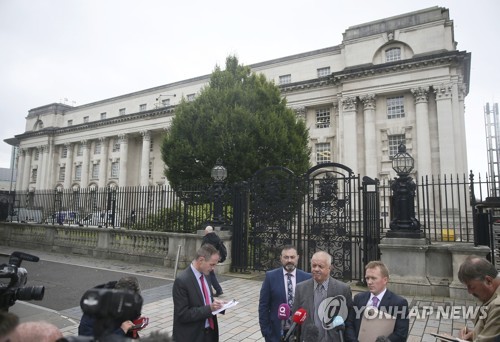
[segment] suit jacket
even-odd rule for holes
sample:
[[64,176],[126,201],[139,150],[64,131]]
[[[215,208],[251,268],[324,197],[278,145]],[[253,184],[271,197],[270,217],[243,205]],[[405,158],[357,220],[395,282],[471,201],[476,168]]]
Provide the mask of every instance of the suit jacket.
[[[285,287],[282,267],[266,272],[266,276],[261,288],[259,303],[259,322],[262,334],[267,342],[276,342],[281,340],[282,321],[278,319],[278,309],[280,304],[287,303],[287,295]],[[296,284],[311,278],[311,274],[298,269],[296,269]]]
[[[310,325],[314,325],[314,317],[317,313],[314,307],[314,281],[312,278],[297,285],[295,295],[294,306],[293,304],[292,312],[296,312],[300,308],[304,308],[307,314],[305,322],[302,324],[303,326]],[[327,297],[332,297],[340,295],[344,296],[346,306],[347,304],[348,315],[353,315],[352,293],[350,287],[346,284],[330,277],[328,285]],[[340,342],[341,340],[339,334],[336,330],[332,329],[326,331],[326,340],[319,341],[317,342],[332,341]],[[343,319],[347,321],[348,317]]]
[[[215,331],[218,340],[219,331],[218,333],[217,315],[212,316],[210,306],[204,304],[204,298],[197,279],[190,266],[188,267],[175,279],[172,292],[174,307],[173,339],[177,342],[182,342],[186,341],[195,342],[203,342],[205,339],[204,333],[205,325],[205,320],[210,317],[214,317]],[[209,285],[208,290],[213,301],[213,295],[209,277],[205,277]]]
[[[379,310],[384,311],[396,317],[396,321],[393,333],[387,337],[393,342],[403,342],[407,340],[409,328],[408,309],[408,303],[406,299],[398,295],[387,289],[382,299],[379,304]],[[368,302],[371,293],[367,291],[356,294],[354,297],[353,303],[358,317],[351,316],[346,325],[346,339],[349,341],[358,341],[358,337],[360,329],[361,321],[364,312],[364,308]],[[378,336],[374,336],[375,339]]]

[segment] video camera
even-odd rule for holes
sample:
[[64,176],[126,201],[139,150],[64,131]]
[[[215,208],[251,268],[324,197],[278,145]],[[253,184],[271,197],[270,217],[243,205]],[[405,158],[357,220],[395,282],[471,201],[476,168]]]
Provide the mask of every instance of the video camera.
[[[14,305],[16,300],[42,300],[44,296],[44,286],[30,286],[24,287],[27,281],[27,277],[28,271],[24,268],[20,267],[22,260],[33,262],[38,262],[39,258],[36,256],[21,252],[15,251],[10,256],[8,264],[0,264],[0,311],[8,311],[9,307]],[[8,284],[1,282],[4,278],[9,280]]]
[[85,292],[81,299],[80,304],[83,312],[93,317],[111,319],[120,321],[133,320],[141,315],[143,300],[141,295],[131,291],[108,289],[102,288],[98,289],[94,288]]

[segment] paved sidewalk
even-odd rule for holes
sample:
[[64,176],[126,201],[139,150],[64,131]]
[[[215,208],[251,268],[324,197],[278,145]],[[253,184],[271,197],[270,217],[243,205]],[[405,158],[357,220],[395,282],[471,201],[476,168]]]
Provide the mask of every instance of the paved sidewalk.
[[[221,284],[224,290],[224,294],[221,298],[227,300],[235,299],[240,302],[236,307],[228,310],[225,315],[219,315],[220,342],[243,341],[264,341],[261,335],[258,320],[258,302],[263,274],[244,275],[236,274],[229,274]],[[443,297],[429,297],[405,296],[414,312],[419,313],[410,319],[410,335],[408,341],[436,341],[429,333],[447,333],[457,336],[459,330],[466,324],[472,328],[472,323],[462,318],[450,319],[440,317],[438,308],[462,307],[466,305],[477,305],[473,298],[455,300]],[[172,332],[173,320],[173,304],[171,296],[172,283],[152,289],[143,291],[144,303],[143,314],[151,319],[147,328],[142,331],[141,335],[146,336],[153,331],[158,330]],[[10,311],[19,315],[22,321],[33,320],[46,320],[58,326],[65,336],[76,335],[81,311],[79,307],[69,309],[58,312],[29,303],[17,301]],[[160,267],[137,265],[132,266],[118,261],[106,260],[97,260],[82,257],[65,255],[65,262],[70,262],[76,265],[134,272],[142,275],[146,275],[173,280],[173,270]],[[31,252],[44,260],[53,261],[61,260],[57,254],[46,253],[38,251]],[[1,252],[7,254],[11,252],[10,248],[2,247]],[[364,289],[353,286],[353,294]],[[434,308],[432,315],[428,315],[430,307]]]

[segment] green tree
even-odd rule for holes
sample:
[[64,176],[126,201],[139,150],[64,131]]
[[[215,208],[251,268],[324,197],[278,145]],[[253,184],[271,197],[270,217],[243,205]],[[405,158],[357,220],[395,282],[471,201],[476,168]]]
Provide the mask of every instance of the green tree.
[[222,70],[216,65],[208,84],[192,102],[182,99],[180,104],[176,107],[170,130],[165,136],[162,147],[162,158],[167,166],[165,173],[172,186],[187,185],[202,185],[211,183],[210,173],[218,158],[222,159],[223,164],[228,170],[228,183],[249,179],[254,172],[264,167],[275,165],[287,167],[299,175],[309,168],[310,150],[308,146],[308,131],[303,120],[297,120],[293,111],[286,106],[286,99],[282,98],[279,89],[274,83],[267,80],[264,75],[252,73],[248,66],[239,65],[236,57],[230,55],[226,60],[226,69]]

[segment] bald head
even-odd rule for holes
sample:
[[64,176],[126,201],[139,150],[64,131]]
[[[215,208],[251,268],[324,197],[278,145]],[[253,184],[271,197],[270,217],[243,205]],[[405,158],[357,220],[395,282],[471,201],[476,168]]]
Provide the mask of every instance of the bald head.
[[26,322],[22,323],[17,326],[16,330],[21,341],[26,342],[54,342],[63,336],[60,330],[54,325],[50,323],[42,321]]

